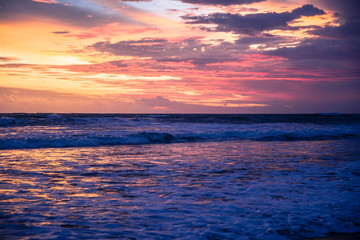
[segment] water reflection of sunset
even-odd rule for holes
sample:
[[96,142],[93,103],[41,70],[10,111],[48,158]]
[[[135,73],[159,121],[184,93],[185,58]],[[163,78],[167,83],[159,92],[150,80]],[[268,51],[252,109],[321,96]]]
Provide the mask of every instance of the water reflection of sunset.
[[[203,229],[203,221],[212,221],[214,225],[222,215],[246,218],[256,221],[259,217],[253,208],[262,210],[261,214],[272,215],[261,220],[273,224],[270,219],[280,217],[277,210],[281,201],[282,209],[287,208],[290,213],[292,208],[304,202],[301,213],[293,212],[294,217],[301,219],[309,215],[324,214],[327,210],[324,206],[319,213],[307,203],[309,197],[322,202],[332,201],[333,196],[326,195],[327,189],[331,189],[341,195],[344,183],[350,190],[356,187],[344,180],[348,176],[351,167],[356,161],[340,161],[335,155],[317,150],[331,145],[330,141],[318,141],[315,148],[313,142],[279,142],[275,143],[263,141],[230,141],[225,144],[220,142],[164,144],[125,146],[112,146],[77,148],[54,148],[19,150],[7,150],[0,152],[1,212],[9,217],[8,224],[13,234],[19,234],[13,229],[26,226],[28,234],[36,237],[66,234],[70,236],[91,236],[100,238],[114,234],[118,236],[146,236],[155,229],[160,234],[182,234],[175,229]],[[342,142],[347,145],[349,159],[356,150],[352,142]],[[334,143],[331,151],[340,153],[341,146],[340,142]],[[144,230],[133,232],[134,226]],[[333,168],[337,168],[337,173],[330,174]],[[328,156],[335,157],[336,162],[332,161]],[[351,201],[351,196],[347,195],[346,199]],[[340,202],[339,198],[333,201]]]

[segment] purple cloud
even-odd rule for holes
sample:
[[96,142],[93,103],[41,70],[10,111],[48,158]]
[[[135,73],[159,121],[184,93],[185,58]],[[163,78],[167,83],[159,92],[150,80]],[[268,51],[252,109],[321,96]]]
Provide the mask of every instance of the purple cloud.
[[55,34],[59,34],[60,35],[72,33],[68,31],[55,31],[51,33]]
[[0,62],[8,62],[20,60],[19,58],[13,57],[0,57]]
[[355,19],[359,20],[360,16],[359,14],[360,12],[360,1],[358,0],[317,0],[318,3],[322,3],[326,8],[337,12],[337,14],[341,19],[346,21],[351,20],[355,20]]
[[[227,51],[229,47],[235,47],[232,44],[224,42],[217,46],[202,43],[199,39],[194,38],[190,38],[177,42],[171,42],[163,38],[145,38],[140,40],[122,41],[116,43],[102,42],[95,43],[92,47],[101,52],[106,52],[121,56],[151,57],[151,58],[160,62],[189,62],[195,65],[205,65],[211,63],[218,63],[238,60],[238,57]],[[238,49],[233,50],[238,52]],[[238,45],[237,48],[241,48]]]
[[359,28],[360,30],[360,1],[356,0],[335,0],[331,1],[324,1],[324,5],[328,7],[333,10],[338,11],[336,15],[339,19],[340,26],[327,26],[323,28],[318,29],[311,32],[313,34],[319,35],[321,37],[326,38],[345,39],[354,38],[354,40],[359,39],[360,33]]
[[360,21],[348,21],[343,24],[339,26],[326,26],[326,27],[311,31],[312,34],[315,34],[321,37],[328,38],[332,38],[339,39],[360,37],[360,30],[359,32],[360,26]]
[[352,40],[346,41],[335,39],[318,39],[311,39],[303,41],[299,46],[291,48],[287,48],[285,47],[274,50],[263,52],[266,54],[279,56],[289,58],[287,59],[306,60],[325,60],[325,58],[327,62],[333,61],[356,60],[360,60],[360,41],[358,40],[350,41]]
[[294,19],[299,18],[303,16],[311,16],[322,15],[326,13],[322,10],[309,4],[306,4],[299,8],[294,9],[291,13],[293,15]]
[[173,50],[177,51],[180,46],[176,46],[170,43],[166,39],[160,38],[146,38],[139,40],[121,41],[116,43],[104,42],[97,42],[92,46],[97,50],[103,52],[109,52],[115,55],[129,56],[146,57],[163,56],[172,55]]
[[[309,30],[310,33],[318,35],[318,38],[314,39],[308,39],[304,41],[296,47],[292,48],[280,48],[275,50],[262,52],[265,54],[283,57],[288,59],[288,64],[306,69],[322,68],[327,69],[332,73],[334,77],[353,78],[359,79],[360,73],[359,67],[360,57],[360,5],[359,1],[349,0],[334,0],[332,1],[324,1],[324,5],[333,10],[338,10],[337,16],[339,17],[339,26],[327,26],[313,30]],[[336,68],[337,73],[333,72]],[[340,76],[335,75],[340,74]]]
[[257,2],[261,2],[266,0],[179,0],[185,3],[197,4],[206,5],[220,5],[227,6],[232,5],[251,4]]
[[29,0],[2,0],[0,3],[0,21],[5,20],[10,20],[16,21],[23,18],[27,16],[39,16],[54,19],[78,26],[84,26],[89,27],[100,26],[112,22],[130,22],[134,21],[123,15],[122,15],[117,12],[111,12],[111,10],[105,13],[100,11],[96,11],[88,8],[82,8],[75,6],[70,5],[66,5],[59,3],[55,3],[51,4],[40,2],[36,2]]
[[203,16],[183,16],[182,18],[186,20],[188,24],[215,24],[218,26],[214,29],[209,29],[209,31],[231,32],[251,35],[255,35],[260,32],[267,30],[278,29],[286,29],[290,28],[287,23],[292,20],[297,19],[303,16],[312,16],[325,14],[325,12],[316,7],[312,5],[306,5],[295,9],[291,12],[275,13],[276,12],[268,13],[261,13],[244,15],[227,13],[215,13]]

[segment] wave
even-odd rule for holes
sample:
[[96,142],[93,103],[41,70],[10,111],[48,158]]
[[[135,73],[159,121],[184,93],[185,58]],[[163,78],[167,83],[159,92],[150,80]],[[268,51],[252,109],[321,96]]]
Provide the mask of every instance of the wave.
[[3,140],[2,138],[0,141],[0,149],[12,149],[35,148],[49,148],[72,147],[100,146],[113,145],[129,145],[144,144],[167,143],[176,142],[176,138],[172,135],[168,133],[144,132],[140,132],[142,133],[123,135],[125,136],[101,136],[81,134],[77,135],[63,136],[49,136],[43,137],[39,136],[35,136],[24,138],[15,138]]
[[163,144],[178,143],[185,143],[211,141],[249,140],[252,141],[314,141],[327,140],[350,139],[360,139],[360,133],[343,130],[344,131],[335,130],[331,131],[327,130],[307,131],[308,132],[296,131],[276,131],[278,130],[259,131],[259,129],[253,129],[251,130],[221,131],[199,132],[201,131],[179,133],[159,132],[155,132],[151,131],[147,132],[125,133],[103,133],[99,132],[81,133],[74,132],[71,134],[67,133],[63,134],[47,134],[41,133],[18,136],[4,139],[0,139],[0,149],[16,149],[41,148],[83,147],[98,146],[121,145]]
[[301,123],[326,124],[343,124],[360,123],[360,114],[66,114],[44,113],[31,114],[23,113],[13,113],[11,114],[0,114],[0,127],[31,126],[75,125],[83,125],[95,123],[104,123],[108,124],[127,123],[133,125],[152,123],[198,123],[207,124],[211,123],[228,124],[242,124],[277,123]]
[[53,147],[76,147],[118,145],[148,144],[211,141],[248,140],[253,141],[309,141],[339,139],[360,139],[360,115],[326,115],[316,114],[312,115],[256,114],[167,114],[52,114],[0,114],[0,149],[44,148]]

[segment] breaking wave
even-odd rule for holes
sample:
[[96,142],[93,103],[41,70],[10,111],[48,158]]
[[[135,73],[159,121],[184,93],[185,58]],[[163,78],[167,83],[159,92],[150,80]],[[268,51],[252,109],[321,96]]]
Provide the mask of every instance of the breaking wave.
[[247,129],[249,130],[225,131],[193,131],[169,133],[167,132],[140,132],[134,133],[114,132],[110,133],[92,132],[80,133],[77,131],[70,133],[61,133],[61,131],[54,133],[35,132],[0,139],[0,149],[20,149],[24,148],[77,147],[96,146],[119,145],[154,144],[163,144],[187,142],[221,141],[238,140],[265,141],[311,141],[322,140],[345,139],[354,138],[359,140],[359,134],[343,129],[340,132],[339,129],[329,130],[316,130],[312,129],[308,131],[286,131],[270,130],[266,131],[257,129]]

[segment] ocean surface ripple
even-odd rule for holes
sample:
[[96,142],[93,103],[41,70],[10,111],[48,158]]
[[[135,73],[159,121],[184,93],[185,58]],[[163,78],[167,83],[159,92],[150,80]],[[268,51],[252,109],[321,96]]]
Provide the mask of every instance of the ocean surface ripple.
[[263,115],[259,114],[247,115],[240,115],[232,114],[228,115],[200,114],[174,114],[170,115],[126,114],[2,114],[0,120],[0,149],[44,148],[51,147],[72,147],[143,144],[192,142],[240,140],[265,141],[292,141],[346,139],[360,139],[360,115],[324,115],[320,114],[306,115],[299,114],[295,115]]
[[194,239],[294,240],[309,237],[320,237],[332,232],[354,233],[360,231],[360,164],[359,115],[288,115],[119,115],[12,114],[2,116],[0,162],[0,239]]

